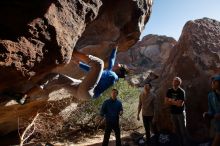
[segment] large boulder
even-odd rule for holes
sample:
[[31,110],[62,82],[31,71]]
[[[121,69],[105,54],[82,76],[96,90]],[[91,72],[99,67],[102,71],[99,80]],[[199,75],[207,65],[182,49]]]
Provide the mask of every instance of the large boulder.
[[120,63],[126,64],[132,71],[133,75],[130,75],[127,79],[132,85],[139,86],[143,86],[146,81],[148,81],[149,71],[152,71],[159,75],[160,75],[165,63],[170,55],[171,51],[172,53],[173,47],[177,44],[176,40],[171,37],[155,35],[151,34],[146,36],[145,35],[142,40],[138,42],[127,51],[125,52],[120,52],[117,56],[117,61]]
[[85,1],[67,1],[65,0],[61,1],[57,0],[53,1],[48,0],[44,1],[40,1],[36,0],[32,1],[25,0],[19,1],[15,0],[11,1],[4,0],[0,2],[0,20],[1,18],[0,27],[1,32],[0,37],[1,58],[0,56],[0,72],[1,76],[0,91],[9,88],[15,90],[19,90],[25,82],[33,77],[45,72],[49,72],[51,69],[60,64],[65,64],[71,61],[73,48],[85,29],[88,23],[89,23],[97,17],[102,2],[99,0],[93,2],[91,1],[83,2]]
[[[210,89],[210,77],[216,74],[219,74],[220,64],[220,26],[220,22],[208,18],[204,18],[192,21],[188,21],[185,25],[179,40],[177,44],[174,48],[163,68],[162,73],[160,77],[160,81],[158,93],[160,98],[161,103],[160,108],[160,120],[158,121],[161,128],[170,128],[172,131],[172,124],[169,118],[169,113],[167,107],[163,105],[163,101],[166,94],[167,89],[171,87],[173,77],[178,76],[182,78],[183,82],[183,89],[185,89],[187,101],[186,102],[186,112],[187,128],[192,138],[198,140],[206,139],[209,135],[209,131],[206,123],[202,117],[203,112],[208,111],[207,95]],[[164,123],[166,123],[166,127],[164,127]]]
[[[139,38],[140,34],[149,18],[151,12],[152,0],[110,0],[61,0],[45,1],[11,0],[13,1],[2,0],[0,3],[0,32],[0,82],[0,93],[5,91],[24,92],[33,86],[46,73],[53,71],[64,73],[76,78],[82,76],[77,67],[72,64],[72,53],[74,49],[99,57],[106,61],[113,47],[119,45],[119,51],[126,50],[135,43]],[[14,105],[8,105],[0,94],[1,112],[0,117],[0,135],[5,134],[11,131],[16,130],[18,117],[27,119],[35,113],[44,107],[47,102],[41,102],[37,101],[26,106]],[[7,115],[13,115],[11,118]]]
[[[151,10],[152,0],[144,1],[128,1],[124,0],[120,1],[95,0],[83,1],[85,0],[75,1],[61,1],[57,0],[53,1],[47,1],[41,2],[36,0],[31,2],[24,0],[18,2],[17,0],[9,1],[3,0],[0,7],[2,12],[0,16],[1,21],[0,26],[1,31],[0,40],[1,55],[0,60],[0,70],[1,76],[0,91],[7,89],[12,89],[16,91],[20,90],[22,92],[28,88],[21,85],[34,83],[40,78],[43,73],[47,73],[56,67],[68,64],[71,61],[73,49],[84,49],[84,52],[92,54],[106,60],[112,46],[112,42],[114,45],[119,45],[119,51],[127,49],[137,41],[144,26],[149,18]],[[59,69],[57,71],[61,71],[64,69]],[[74,70],[70,70],[69,72],[74,72]]]
[[[139,40],[140,32],[144,29],[144,24],[148,21],[150,14],[151,10],[152,0],[144,1],[145,0],[137,1],[132,1],[122,0],[118,1],[116,0],[112,1],[104,0],[99,14],[97,18],[91,23],[87,26],[84,32],[77,42],[75,48],[76,49],[93,55],[98,56],[105,61],[105,66],[107,65],[108,61],[107,61],[113,47],[118,46],[118,52],[125,51],[135,44]],[[74,63],[70,62],[69,64],[64,67],[60,68],[56,68],[56,71],[73,76],[77,76],[75,75],[80,71],[74,68]]]

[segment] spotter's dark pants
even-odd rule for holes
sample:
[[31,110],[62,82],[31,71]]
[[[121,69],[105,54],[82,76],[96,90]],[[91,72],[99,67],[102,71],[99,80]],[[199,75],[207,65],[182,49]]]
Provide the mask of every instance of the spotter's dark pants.
[[119,122],[112,123],[108,122],[106,122],[105,132],[103,141],[102,146],[108,146],[110,136],[112,129],[115,133],[116,141],[116,146],[121,146],[121,142],[120,131]]

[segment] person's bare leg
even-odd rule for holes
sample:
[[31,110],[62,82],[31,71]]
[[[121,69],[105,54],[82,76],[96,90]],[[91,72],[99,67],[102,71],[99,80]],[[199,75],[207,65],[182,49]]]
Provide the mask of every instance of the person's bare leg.
[[24,93],[20,100],[18,102],[21,104],[23,104],[27,102],[33,94],[38,92],[43,89],[39,88],[41,87],[34,85],[36,86],[34,86],[28,90],[28,91]]
[[87,64],[92,60],[88,57],[90,56],[83,53],[79,52],[76,50],[74,50],[72,54],[72,58],[73,57],[72,59],[76,59],[75,60],[84,62],[85,63]]
[[[50,92],[55,91],[53,90],[60,89],[62,87],[71,86],[72,90],[73,90],[78,87],[76,83],[76,86],[72,86],[72,83],[76,80],[72,78],[58,73],[49,73],[33,87],[28,90],[20,100],[20,104],[23,104],[34,95],[43,95],[48,96]],[[76,95],[76,92],[75,93]]]
[[42,81],[40,81],[39,86],[36,86],[32,88],[26,92],[21,100],[20,104],[24,104],[27,99],[33,94],[36,92],[40,92],[38,91],[42,89],[42,91],[47,90],[47,88],[57,87],[57,83],[58,84],[61,86],[68,86],[69,90],[71,87],[72,93],[75,93],[76,98],[86,100],[92,97],[94,93],[93,92],[94,89],[98,83],[100,79],[104,66],[104,64],[102,60],[94,56],[90,55],[86,55],[77,51],[73,51],[73,59],[75,59],[78,61],[82,61],[85,63],[86,63],[91,66],[91,67],[87,75],[83,81],[79,84],[75,84],[73,87],[74,79],[61,74],[53,73],[46,75]]
[[101,77],[104,66],[104,62],[100,59],[94,56],[90,55],[86,55],[82,53],[75,51],[72,53],[74,54],[73,57],[77,58],[77,59],[86,63],[90,66],[90,70],[89,71],[85,78],[79,86],[77,92],[76,97],[79,99],[83,100],[87,100],[91,98],[94,94],[93,92],[95,87],[96,87]]

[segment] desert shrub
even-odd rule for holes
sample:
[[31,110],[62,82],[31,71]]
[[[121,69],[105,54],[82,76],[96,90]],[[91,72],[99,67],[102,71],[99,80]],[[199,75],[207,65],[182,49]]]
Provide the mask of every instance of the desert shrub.
[[[125,79],[120,79],[116,84],[104,92],[101,97],[84,102],[80,102],[72,99],[68,99],[57,101],[54,103],[49,103],[47,106],[48,109],[39,115],[35,120],[33,125],[29,129],[25,131],[27,135],[32,135],[25,142],[27,143],[31,141],[39,142],[43,142],[55,140],[65,139],[71,137],[76,141],[76,137],[81,135],[86,136],[82,133],[92,133],[102,127],[97,119],[103,102],[110,97],[111,89],[116,88],[119,92],[118,99],[122,101],[124,111],[123,115],[121,119],[122,130],[127,130],[135,128],[135,125],[137,109],[139,90],[138,88],[130,86]],[[25,139],[25,133],[24,136]]]
[[115,88],[119,91],[119,96],[118,94],[119,100],[123,101],[122,102],[124,111],[121,121],[122,127],[124,130],[134,128],[136,119],[137,108],[139,92],[139,89],[135,87],[130,86],[125,79],[120,79],[116,84],[107,90],[102,94],[102,96],[97,99],[94,99],[81,104],[78,107],[80,110],[73,112],[68,120],[73,127],[76,123],[83,125],[86,124],[87,127],[89,125],[94,128],[98,128],[99,124],[97,120],[95,119],[99,114],[102,104],[106,99],[110,98],[111,91],[114,87]]

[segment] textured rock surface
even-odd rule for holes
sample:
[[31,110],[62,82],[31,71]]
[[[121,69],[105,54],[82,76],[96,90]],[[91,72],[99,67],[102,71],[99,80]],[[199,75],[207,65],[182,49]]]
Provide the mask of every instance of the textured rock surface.
[[[93,22],[89,24],[79,40],[76,45],[76,49],[81,50],[88,53],[93,55],[98,56],[104,60],[107,61],[110,54],[112,48],[118,45],[118,51],[124,51],[128,49],[133,45],[139,40],[140,32],[143,28],[145,23],[148,21],[151,10],[152,0],[145,1],[145,0],[138,1],[116,0],[111,1],[105,0],[98,16]],[[64,68],[59,68],[55,70],[72,76],[76,76],[74,75],[79,71],[72,67],[75,65],[71,63]]]
[[31,1],[25,0],[19,1],[15,0],[11,1],[4,0],[0,2],[0,20],[1,18],[0,27],[1,31],[0,38],[0,46],[1,50],[0,54],[0,69],[1,79],[0,89],[5,88],[10,88],[11,84],[17,85],[37,74],[48,71],[59,64],[65,64],[71,60],[72,52],[73,48],[85,29],[86,25],[93,20],[98,15],[99,9],[102,3],[100,0],[90,1],[85,2],[81,0],[79,1],[61,1],[57,0],[53,1],[48,0],[44,1],[36,1],[38,0]]
[[172,128],[172,123],[170,123],[168,116],[167,108],[162,105],[163,98],[166,94],[166,90],[171,86],[171,82],[174,76],[180,76],[183,80],[183,87],[186,91],[186,96],[187,100],[186,105],[187,123],[187,127],[190,134],[194,139],[200,140],[208,137],[209,132],[206,124],[202,117],[202,113],[207,110],[207,95],[210,88],[210,78],[212,75],[219,74],[220,52],[220,22],[206,18],[196,20],[187,22],[184,27],[180,38],[178,42],[167,61],[161,75],[159,88],[159,96],[161,99],[161,112],[160,121],[161,128],[164,127],[164,123],[166,123],[166,128]]
[[[148,20],[151,12],[152,0],[110,0],[73,0],[69,1],[65,0],[42,1],[14,0],[11,1],[3,0],[0,3],[0,54],[0,92],[7,90],[18,92],[24,92],[31,87],[40,79],[42,75],[52,70],[70,75],[76,78],[79,74],[79,70],[71,63],[73,49],[81,50],[86,53],[95,55],[106,61],[112,48],[117,45],[119,46],[119,51],[126,50],[137,41],[144,26]],[[47,103],[37,101],[26,106],[15,105],[4,107],[5,101],[0,97],[1,104],[0,125],[0,135],[17,129],[17,118],[27,118],[37,112],[38,107],[40,109]],[[7,115],[13,115],[11,118]],[[9,126],[11,128],[5,128]]]
[[[145,0],[138,1],[126,0],[117,1],[117,0],[110,1],[106,0],[90,0],[68,1],[61,1],[57,0],[53,1],[43,1],[45,2],[34,1],[30,2],[26,0],[18,1],[14,0],[9,2],[9,1],[4,0],[0,2],[1,12],[0,17],[1,21],[0,26],[1,31],[0,38],[0,46],[1,50],[0,63],[0,70],[1,76],[0,91],[7,88],[23,92],[27,87],[22,88],[24,83],[29,85],[39,79],[38,75],[48,72],[59,64],[65,64],[70,62],[73,48],[82,49],[87,52],[106,60],[113,45],[119,44],[119,50],[126,50],[138,40],[140,33],[148,19],[151,11],[152,0],[145,1]],[[62,72],[69,74],[71,72],[74,77],[76,69],[69,69],[69,66],[72,68],[72,64],[71,64],[66,66],[66,70],[62,67],[56,70]],[[13,82],[14,86],[11,86]]]
[[117,61],[121,63],[127,64],[131,69],[134,69],[134,76],[129,76],[128,80],[134,85],[139,86],[143,86],[144,82],[148,75],[147,71],[151,70],[157,73],[158,74],[160,74],[165,62],[166,62],[176,42],[173,38],[164,36],[152,35],[147,35],[140,41],[130,48],[128,51],[124,52],[120,52],[117,57]]

